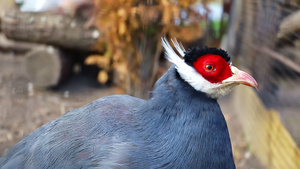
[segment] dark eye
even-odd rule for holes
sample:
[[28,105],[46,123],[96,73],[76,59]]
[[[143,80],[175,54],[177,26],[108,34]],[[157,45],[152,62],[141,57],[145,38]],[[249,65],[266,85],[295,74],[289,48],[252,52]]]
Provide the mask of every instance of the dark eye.
[[209,64],[207,65],[205,65],[205,69],[208,71],[213,71],[214,70],[214,66]]

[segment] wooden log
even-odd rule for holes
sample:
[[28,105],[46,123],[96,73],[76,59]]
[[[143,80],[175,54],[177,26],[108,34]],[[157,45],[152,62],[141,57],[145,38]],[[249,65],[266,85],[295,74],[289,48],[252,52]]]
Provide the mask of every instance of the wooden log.
[[26,53],[26,71],[29,78],[35,86],[40,87],[52,87],[56,86],[65,80],[69,76],[72,71],[73,65],[73,61],[74,57],[70,56],[67,51],[50,46],[41,46],[30,51]]
[[74,48],[84,50],[93,50],[95,46],[100,35],[100,33],[98,29],[94,27],[86,28],[84,26],[86,21],[82,19],[56,13],[22,13],[16,10],[12,10],[4,13],[2,20],[2,30],[7,37],[16,40],[40,43],[53,45],[66,48]]
[[38,44],[23,42],[16,41],[9,39],[8,39],[2,34],[0,34],[0,50],[3,51],[12,51],[16,53],[24,53],[29,51],[34,48],[38,46]]

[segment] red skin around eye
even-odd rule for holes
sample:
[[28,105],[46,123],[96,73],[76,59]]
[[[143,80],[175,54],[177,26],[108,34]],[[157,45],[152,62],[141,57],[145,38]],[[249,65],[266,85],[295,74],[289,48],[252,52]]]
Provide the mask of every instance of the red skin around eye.
[[[226,61],[226,60],[221,57],[222,56],[212,54],[208,54],[200,57],[195,61],[193,63],[194,68],[195,68],[199,74],[207,80],[212,83],[217,83],[221,82],[226,79],[232,76],[231,70],[229,65]],[[214,68],[214,70],[213,71],[209,71],[205,69],[205,65],[209,65],[208,64],[212,65]]]

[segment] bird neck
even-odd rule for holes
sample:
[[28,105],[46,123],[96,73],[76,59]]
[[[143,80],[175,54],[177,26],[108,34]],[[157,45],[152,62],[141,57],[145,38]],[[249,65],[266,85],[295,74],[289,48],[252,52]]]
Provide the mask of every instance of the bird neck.
[[[179,161],[183,160],[191,163],[183,163],[187,166],[183,166],[180,168],[192,168],[201,166],[200,168],[234,168],[231,145],[226,122],[218,104],[216,100],[208,97],[206,94],[194,90],[191,86],[181,79],[174,67],[171,67],[167,73],[161,78],[157,82],[152,96],[143,107],[144,111],[141,118],[143,126],[144,133],[150,140],[155,139],[155,145],[149,143],[149,149],[157,149],[153,152],[168,151],[169,155],[168,157],[162,157],[162,161],[169,160],[170,167],[183,164]],[[164,165],[159,163],[159,157],[152,157],[158,160],[157,165]]]
[[[172,66],[156,83],[152,95],[146,104],[150,110],[156,110],[157,114],[164,114],[167,118],[167,116],[171,116],[184,115],[184,117],[191,117],[193,119],[201,114],[201,109],[207,106],[216,106],[219,110],[219,106],[216,99],[210,97],[206,94],[202,92],[196,90],[190,85],[182,79],[174,66]],[[160,111],[164,109],[166,111]]]

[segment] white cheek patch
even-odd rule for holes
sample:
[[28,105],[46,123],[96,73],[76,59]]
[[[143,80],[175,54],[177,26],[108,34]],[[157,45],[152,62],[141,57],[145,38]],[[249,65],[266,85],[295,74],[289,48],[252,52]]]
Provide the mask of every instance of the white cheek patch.
[[[226,94],[232,90],[233,86],[231,85],[227,85],[225,86],[221,83],[212,83],[208,81],[204,78],[192,67],[185,63],[185,61],[179,56],[176,53],[171,46],[168,41],[165,37],[160,38],[163,46],[165,50],[165,55],[166,59],[175,64],[175,66],[181,78],[191,85],[195,90],[200,91],[206,93],[211,97],[213,98],[217,98]],[[174,45],[177,51],[180,55],[184,57],[184,52],[186,51],[181,44],[180,44],[175,40],[176,41],[171,40]]]

